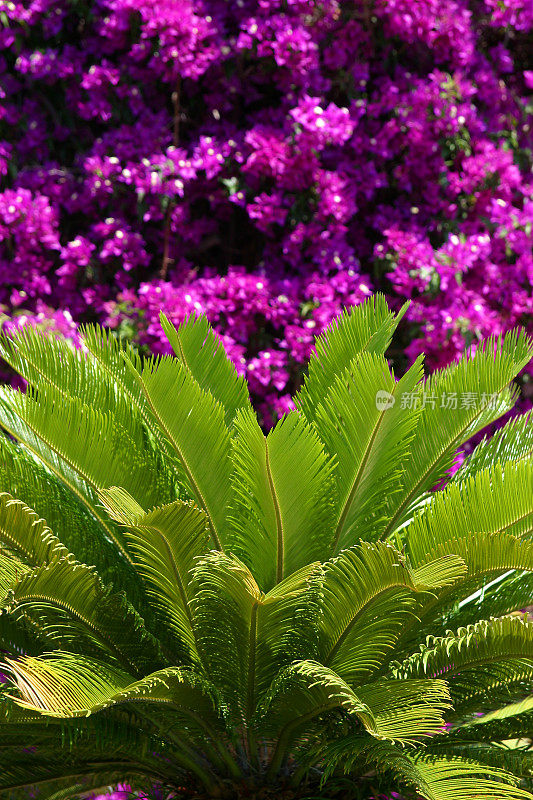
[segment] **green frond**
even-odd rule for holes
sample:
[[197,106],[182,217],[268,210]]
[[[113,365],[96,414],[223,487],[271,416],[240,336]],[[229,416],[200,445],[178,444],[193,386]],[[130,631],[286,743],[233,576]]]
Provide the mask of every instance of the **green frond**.
[[442,742],[442,746],[473,742],[495,742],[509,740],[517,738],[526,740],[533,738],[533,696],[530,695],[524,699],[507,705],[479,716],[455,729]]
[[278,675],[272,685],[259,711],[256,726],[277,741],[277,748],[273,758],[274,770],[278,769],[283,756],[301,729],[310,726],[311,722],[318,717],[335,712],[341,712],[357,719],[366,731],[373,735],[377,735],[377,723],[372,711],[358,696],[356,692],[331,669],[315,661],[295,661]]
[[[176,358],[164,357],[156,365],[150,364],[143,368],[139,380],[148,403],[163,432],[171,444],[186,476],[191,495],[208,517],[210,531],[217,549],[221,549],[226,535],[228,506],[230,495],[230,434],[225,422],[223,406],[209,393],[202,390],[183,365]],[[112,480],[108,485],[121,483]]]
[[[422,377],[422,362],[419,358],[405,376],[396,382],[385,358],[374,353],[362,352],[343,372],[337,375],[321,405],[315,410],[314,425],[328,452],[336,461],[335,480],[337,495],[333,543],[333,553],[351,545],[360,538],[378,538],[386,522],[387,505],[391,496],[398,488],[420,410],[405,408],[400,399],[403,394],[416,393],[418,384]],[[382,392],[394,405],[382,407],[376,400]]]
[[[5,389],[1,396],[1,410],[7,409],[22,422],[40,440],[71,468],[94,491],[121,482],[129,492],[148,507],[155,505],[158,499],[174,500],[175,489],[161,462],[161,458],[146,442],[142,427],[138,427],[134,438],[131,423],[132,415],[125,407],[121,414],[105,413],[75,398],[65,397],[54,389],[40,389],[37,394],[31,389],[26,393]],[[0,423],[17,438],[27,443],[19,430],[10,430],[7,414],[0,413]]]
[[503,770],[473,761],[457,758],[439,758],[427,756],[416,760],[416,771],[424,788],[421,793],[428,800],[530,800],[533,796],[530,792],[517,786],[518,782],[513,775]]
[[403,744],[415,745],[442,732],[445,722],[444,716],[451,705],[450,696],[446,682],[442,680],[422,679],[424,680],[382,680],[356,688],[358,697],[372,709],[376,720],[378,738],[384,738]]
[[513,418],[504,426],[498,430],[489,438],[485,437],[464,462],[452,478],[452,483],[462,483],[470,477],[498,463],[502,465],[511,462],[531,461],[533,457],[533,420],[530,412]]
[[43,631],[49,641],[54,643],[56,647],[88,655],[94,653],[95,647],[103,654],[124,666],[134,674],[142,673],[148,666],[163,664],[158,642],[146,629],[143,621],[123,596],[115,593],[102,584],[94,569],[62,557],[27,573],[14,584],[4,603],[5,609],[17,619],[23,617]]
[[312,355],[308,367],[308,372],[301,389],[295,398],[295,403],[309,421],[313,421],[317,408],[324,400],[331,386],[339,374],[343,373],[357,355],[366,352],[382,355],[387,350],[393,333],[410,304],[406,303],[396,315],[389,310],[384,296],[378,293],[367,299],[361,304],[343,312],[315,341],[315,351]]
[[235,419],[232,457],[234,472],[232,479],[234,506],[232,513],[233,534],[230,540],[231,549],[248,565],[262,589],[268,589],[307,563],[326,559],[330,552],[333,520],[331,497],[334,490],[332,483],[332,464],[314,431],[297,412],[288,413],[265,437],[253,412],[243,411]]
[[[62,783],[58,776],[57,790],[72,785],[73,797],[77,797],[75,784],[68,780],[69,770],[79,768],[83,786],[101,788],[105,775],[105,764],[123,764],[122,781],[126,781],[132,788],[147,788],[147,778],[161,785],[176,788],[176,782],[192,787],[199,785],[197,778],[209,777],[201,768],[203,747],[211,757],[213,750],[208,741],[216,736],[215,729],[210,727],[210,721],[223,733],[223,726],[218,712],[216,691],[200,678],[170,670],[168,675],[157,673],[123,689],[111,699],[101,691],[103,681],[97,677],[106,666],[86,661],[87,671],[80,663],[70,664],[75,657],[68,655],[52,660],[46,656],[44,670],[42,663],[22,664],[24,691],[32,694],[32,702],[40,699],[40,690],[48,702],[59,703],[60,711],[29,710],[12,699],[0,703],[0,714],[4,705],[9,707],[0,727],[0,769],[20,765],[21,755],[26,755],[27,777],[31,777],[33,767],[42,764],[33,757],[47,756],[50,766],[60,758],[65,769]],[[101,697],[97,708],[87,711],[76,707],[77,700],[89,702],[95,694]],[[86,690],[85,698],[77,683],[69,693],[68,686],[72,683],[71,666]],[[94,769],[85,773],[81,768],[89,762]],[[46,792],[56,790],[56,783],[50,786],[46,782]],[[39,796],[47,796],[44,786],[39,786]]]
[[[431,500],[405,529],[403,534],[412,561],[415,565],[454,551],[448,543],[461,539],[468,540],[473,532],[501,534],[511,534],[516,537],[526,537],[533,532],[533,464],[522,462],[487,468],[470,477],[460,484],[451,483],[443,490],[434,494]],[[501,572],[514,567],[503,562]],[[524,543],[524,553],[528,545]]]
[[[450,706],[448,690],[444,681],[405,681],[387,686],[385,682],[370,685],[354,690],[333,671],[317,662],[301,661],[294,663],[280,674],[274,684],[264,706],[260,724],[277,742],[270,768],[271,776],[277,772],[290,746],[302,730],[306,730],[314,719],[334,712],[356,720],[372,737],[394,741],[404,744],[412,744],[441,731],[444,724],[443,713]],[[389,691],[398,689],[396,697]]]
[[199,717],[207,724],[219,725],[221,720],[217,708],[217,695],[207,681],[192,672],[175,668],[168,668],[153,673],[137,681],[123,671],[97,660],[61,652],[37,658],[25,657],[16,660],[8,658],[2,666],[16,690],[15,701],[20,707],[48,716],[66,718],[85,717],[115,706],[140,703],[159,704],[181,713],[192,720]]
[[415,585],[421,590],[430,591],[436,589],[443,589],[447,587],[456,585],[467,572],[468,568],[463,558],[456,554],[445,554],[433,561],[429,561],[414,568],[410,564],[410,570],[412,574]]
[[66,653],[53,653],[37,658],[26,656],[15,660],[7,658],[0,666],[18,692],[13,696],[17,704],[22,708],[56,717],[86,716],[88,712],[100,710],[106,707],[106,701],[134,682],[130,675],[114,666],[103,662]]
[[258,700],[267,689],[278,671],[303,651],[315,656],[318,632],[317,620],[320,612],[319,600],[321,587],[322,571],[319,564],[310,564],[278,584],[267,594],[261,592],[248,568],[235,557],[213,552],[200,559],[194,571],[191,584],[193,621],[201,660],[208,675],[215,685],[219,686],[244,718],[249,721],[255,711]]
[[93,359],[87,357],[84,351],[74,346],[71,340],[38,329],[29,324],[7,336],[1,332],[0,337],[0,356],[34,388],[51,386],[65,396],[73,396],[92,404],[98,399],[100,403],[105,396],[111,403],[112,393],[109,383],[102,380],[103,374]]
[[[443,626],[449,626],[457,616],[458,624],[469,623],[483,617],[479,603],[483,603],[483,595],[474,595],[488,585],[491,598],[502,592],[497,605],[485,604],[489,616],[503,614],[528,604],[527,584],[517,584],[514,603],[504,597],[505,585],[500,589],[493,583],[511,570],[528,571],[533,570],[533,550],[531,542],[522,540],[532,532],[533,514],[533,467],[525,462],[508,463],[502,467],[498,464],[492,469],[487,468],[470,477],[460,484],[451,484],[434,496],[402,532],[411,562],[416,569],[425,561],[440,558],[452,552],[463,559],[467,567],[465,575],[450,587],[439,592],[420,612],[424,631],[431,623],[433,632],[440,633]],[[457,610],[456,604],[463,599],[467,602]]]
[[117,336],[112,330],[108,330],[96,324],[87,324],[80,327],[79,331],[84,345],[105,374],[115,389],[116,394],[127,400],[143,421],[150,438],[165,456],[170,458],[172,451],[170,444],[158,424],[146,400],[139,381],[139,377],[144,365],[157,363],[157,359],[150,357],[142,357],[134,346],[123,338]]
[[[464,356],[460,362],[429,375],[422,388],[425,401],[419,419],[416,436],[411,445],[411,452],[402,481],[402,491],[393,497],[389,509],[392,517],[384,534],[389,535],[410,516],[410,511],[424,494],[444,478],[453,461],[456,449],[477,432],[508,411],[516,401],[516,392],[508,388],[510,382],[533,356],[533,343],[524,332],[512,331],[502,337],[486,339],[473,356]],[[447,400],[456,397],[457,407],[446,407]],[[474,399],[472,403],[464,402],[465,396]]]
[[[322,662],[336,672],[345,680],[354,685],[366,679],[382,665],[388,653],[396,643],[407,620],[412,617],[419,603],[416,593],[428,589],[427,585],[418,585],[402,554],[387,543],[360,543],[326,564],[323,594],[324,613],[321,622],[321,635],[320,652]],[[445,581],[461,576],[465,566],[459,558],[453,564],[441,563],[442,577]],[[431,577],[434,582],[437,578],[437,567],[435,564]]]
[[79,331],[83,344],[88,351],[115,383],[121,386],[123,391],[131,397],[133,403],[140,409],[144,404],[142,391],[126,362],[127,360],[140,375],[144,362],[154,360],[141,357],[137,349],[127,340],[116,335],[114,331],[104,328],[97,324],[85,324],[80,326]]
[[180,501],[145,512],[130,495],[120,488],[114,487],[101,492],[100,496],[112,518],[125,527],[124,534],[135,565],[146,583],[148,597],[156,609],[162,613],[163,623],[174,632],[178,642],[192,660],[197,660],[196,645],[192,627],[192,615],[190,607],[191,594],[189,587],[192,569],[198,557],[204,555],[210,547],[206,515],[194,505]]
[[39,518],[35,512],[19,500],[15,499],[8,493],[0,492],[0,543],[18,553],[28,565],[35,566],[48,563],[55,558],[68,556],[68,551],[52,533],[44,520]]
[[[30,550],[35,554],[34,565],[51,560],[45,553],[48,547],[54,552],[63,545],[79,561],[96,567],[104,582],[111,583],[119,590],[124,590],[134,604],[139,602],[140,581],[130,562],[125,559],[117,558],[117,548],[105,529],[91,513],[88,506],[81,501],[76,494],[28,450],[5,437],[0,437],[0,486],[7,492],[15,497],[23,497],[26,504],[43,518],[61,542],[53,545],[57,540],[49,532],[40,546],[34,538],[25,545],[25,558],[28,559]],[[18,527],[14,525],[8,538],[2,541],[9,542]],[[98,508],[97,513],[106,518]],[[110,523],[104,519],[105,526]]]
[[[442,546],[442,551],[451,550],[464,560],[467,567],[467,573],[450,587],[444,589],[428,600],[418,612],[417,636],[425,632],[440,634],[450,628],[456,618],[467,624],[483,618],[476,601],[483,599],[485,585],[491,586],[510,570],[524,570],[533,571],[533,543],[523,541],[516,537],[506,534],[471,533],[470,537],[451,539]],[[520,604],[506,609],[509,603],[505,602],[500,606],[487,603],[483,606],[491,615],[495,615],[500,607],[502,614],[528,604],[531,595],[526,592],[527,584],[522,584],[519,591]],[[410,625],[403,631],[403,647],[407,646],[409,640],[407,635],[414,626]]]
[[170,322],[162,311],[159,319],[166,336],[176,356],[203,390],[209,392],[225,409],[226,424],[230,427],[239,409],[252,409],[245,379],[238,375],[233,364],[228,358],[219,339],[210,326],[206,317],[192,314],[177,328]]
[[524,692],[524,687],[533,686],[533,624],[528,622],[525,617],[509,616],[480,622],[441,637],[428,636],[425,644],[420,645],[420,649],[393,669],[394,677],[407,679],[423,677],[444,678],[449,685],[456,713],[465,710],[474,698],[498,698],[502,689],[511,699],[513,689]]
[[510,743],[506,744],[487,742],[459,742],[453,743],[448,741],[444,746],[431,742],[428,748],[428,754],[449,758],[462,758],[502,770],[517,777],[528,779],[527,783],[531,787],[531,778],[533,774],[533,754],[528,745],[514,746]]
[[523,610],[528,606],[533,595],[533,573],[520,570],[514,570],[508,574],[501,576],[450,610],[446,616],[446,623],[448,628],[455,629],[471,624],[480,619],[486,619],[492,616],[498,617],[506,615],[512,612]]
[[340,766],[347,775],[355,769],[363,773],[375,769],[380,776],[391,776],[397,785],[404,786],[426,800],[531,800],[533,795],[517,786],[518,780],[507,771],[468,759],[456,757],[417,756],[387,742],[366,743],[352,737],[344,737],[326,748],[324,755],[326,761],[325,778],[329,778]]
[[17,414],[16,406],[19,401],[17,397],[19,393],[5,387],[0,387],[0,427],[19,442],[22,448],[42,463],[61,483],[67,490],[73,493],[78,500],[87,510],[102,529],[103,534],[112,542],[123,558],[127,561],[128,557],[120,538],[120,532],[107,518],[99,507],[97,495],[88,482],[57,451],[31,429]]
[[[10,365],[24,377],[34,389],[49,389],[67,399],[75,399],[105,414],[112,414],[135,440],[144,436],[143,425],[153,429],[154,425],[139,387],[124,363],[125,354],[140,368],[141,361],[135,350],[98,326],[88,326],[85,330],[87,341],[95,350],[96,356],[87,347],[75,348],[71,341],[55,334],[45,333],[31,326],[27,326],[9,336],[0,335],[0,353]],[[119,362],[113,370],[110,366],[114,360]],[[108,358],[101,358],[103,352]]]
[[12,586],[32,569],[12,553],[0,550],[0,602],[4,602]]

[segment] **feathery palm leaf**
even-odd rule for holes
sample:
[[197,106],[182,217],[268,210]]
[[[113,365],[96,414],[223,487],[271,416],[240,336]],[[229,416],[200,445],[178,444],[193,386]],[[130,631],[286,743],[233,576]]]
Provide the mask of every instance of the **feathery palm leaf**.
[[162,430],[170,442],[184,470],[192,496],[206,514],[212,538],[216,547],[221,548],[227,529],[227,510],[230,497],[230,434],[225,422],[223,406],[207,391],[202,389],[178,360],[164,356],[156,365],[151,364],[144,367],[139,380],[148,403]]
[[[324,584],[324,613],[321,622],[321,660],[352,684],[367,678],[381,666],[389,650],[394,646],[406,621],[415,615],[418,602],[417,593],[429,587],[417,583],[417,577],[397,550],[387,543],[362,544],[345,551],[326,565]],[[458,557],[451,565],[447,560],[433,566],[432,589],[438,579],[437,571],[440,565],[443,572],[441,578],[445,584],[461,577],[466,569],[463,561]]]
[[394,315],[378,295],[348,311],[319,338],[295,406],[266,436],[261,430],[245,386],[205,319],[192,316],[176,329],[164,316],[161,322],[176,356],[144,359],[132,346],[97,326],[85,326],[80,349],[31,329],[0,339],[0,353],[30,382],[27,393],[0,390],[0,425],[7,434],[0,441],[0,648],[4,651],[0,689],[0,799],[21,800],[32,790],[43,800],[80,800],[110,782],[124,781],[143,797],[152,785],[167,800],[187,792],[199,798],[292,797],[344,798],[354,789],[361,798],[401,791],[405,800],[533,800],[533,623],[513,612],[533,605],[533,469],[530,419],[523,416],[477,448],[445,489],[436,489],[461,443],[510,408],[516,393],[509,384],[531,356],[531,342],[517,331],[479,346],[475,354],[424,380],[420,359],[397,381],[383,356],[405,309]]
[[232,548],[252,570],[262,588],[268,589],[307,563],[327,558],[331,545],[333,518],[331,496],[334,490],[332,479],[333,464],[326,456],[323,445],[311,427],[295,412],[289,414],[265,437],[253,413],[245,411],[237,414],[233,444],[233,460],[234,472],[232,481],[234,497]]
[[389,346],[393,333],[407,310],[407,302],[395,316],[389,309],[383,296],[378,294],[367,299],[363,304],[341,314],[315,342],[315,351],[312,355],[308,367],[308,372],[303,385],[295,400],[297,406],[309,420],[313,420],[319,404],[323,402],[333,382],[348,367],[355,357],[364,352],[383,355]]
[[533,419],[530,412],[513,418],[504,426],[494,433],[492,437],[483,439],[477,446],[472,453],[463,463],[452,479],[453,483],[461,483],[473,475],[497,463],[502,465],[508,462],[532,461],[533,457]]
[[422,400],[423,406],[402,484],[401,492],[393,497],[389,509],[392,517],[383,534],[388,535],[408,517],[410,510],[423,495],[446,476],[446,472],[452,464],[456,449],[469,438],[508,411],[516,401],[516,392],[508,388],[510,382],[533,356],[533,343],[525,333],[513,331],[502,337],[486,339],[473,356],[464,358],[458,363],[436,372],[427,379],[422,388]]
[[[315,427],[327,450],[337,461],[335,480],[338,495],[334,526],[333,553],[348,546],[360,536],[367,538],[378,538],[392,495],[397,491],[403,471],[403,463],[408,455],[410,442],[415,432],[419,411],[404,407],[400,401],[401,395],[415,393],[422,376],[421,359],[417,360],[403,378],[396,382],[383,356],[363,352],[335,379],[323,402],[315,411]],[[383,392],[393,405],[380,406],[376,400]]]
[[198,317],[193,314],[177,329],[162,312],[160,318],[162,328],[177,357],[199,385],[210,392],[225,410],[226,424],[230,426],[238,410],[251,408],[246,381],[238,375],[233,364],[229,361],[219,340],[205,317]]

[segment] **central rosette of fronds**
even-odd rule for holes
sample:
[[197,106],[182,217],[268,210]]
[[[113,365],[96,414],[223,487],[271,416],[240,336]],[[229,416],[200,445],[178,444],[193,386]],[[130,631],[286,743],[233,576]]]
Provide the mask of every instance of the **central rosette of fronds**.
[[518,418],[479,446],[443,491],[433,489],[447,474],[459,445],[510,409],[516,396],[508,384],[532,356],[532,343],[519,332],[486,342],[469,358],[425,379],[420,359],[397,381],[384,355],[399,319],[379,296],[341,317],[318,342],[295,406],[265,437],[252,408],[246,388],[204,319],[191,318],[179,329],[161,320],[176,357],[144,358],[99,328],[86,328],[82,350],[28,328],[2,343],[2,356],[29,381],[26,394],[3,387],[0,398],[1,449],[0,480],[0,641],[8,679],[1,691],[0,791],[10,799],[22,787],[39,786],[39,798],[75,796],[119,780],[139,789],[152,782],[173,796],[183,785],[212,797],[259,793],[354,792],[401,786],[430,800],[528,798],[530,704],[526,697],[533,681],[533,625],[514,611],[530,604],[533,566],[532,430],[527,418]]

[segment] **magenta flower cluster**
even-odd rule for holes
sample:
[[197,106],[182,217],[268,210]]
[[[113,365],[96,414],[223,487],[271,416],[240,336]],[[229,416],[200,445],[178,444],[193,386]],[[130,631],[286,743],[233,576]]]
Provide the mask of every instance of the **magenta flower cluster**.
[[431,369],[449,362],[481,338],[519,324],[532,328],[532,246],[533,204],[531,170],[533,69],[530,46],[533,16],[530,0],[159,0],[0,0],[0,302],[9,317],[47,321],[72,334],[78,320],[99,319],[159,353],[165,347],[157,320],[160,308],[177,323],[194,309],[208,315],[266,415],[285,411],[315,337],[344,306],[358,303],[375,290],[385,291],[396,308],[407,298],[413,300],[402,327],[403,347],[393,356],[400,366],[425,349]]

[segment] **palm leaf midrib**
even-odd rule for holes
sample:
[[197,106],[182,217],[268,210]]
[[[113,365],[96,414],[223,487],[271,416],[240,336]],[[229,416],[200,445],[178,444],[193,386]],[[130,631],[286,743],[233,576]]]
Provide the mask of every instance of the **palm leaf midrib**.
[[189,599],[185,587],[185,583],[182,577],[173,549],[164,532],[161,528],[153,524],[148,526],[138,525],[139,529],[147,528],[156,532],[159,536],[167,553],[173,574],[175,578],[184,609],[190,624],[192,631],[193,627],[193,621],[192,614],[189,603]]
[[278,583],[283,579],[285,554],[284,552],[285,544],[285,539],[280,505],[273,479],[270,464],[270,458],[267,437],[264,438],[265,454],[265,466],[269,488],[274,508],[276,523],[277,557],[276,566],[276,582]]
[[[182,449],[171,433],[153,404],[148,392],[144,394],[153,413],[159,424],[166,434],[169,440],[173,445],[177,452],[193,491],[207,517],[210,534],[216,549],[223,552],[223,548],[206,501],[200,489]],[[140,383],[144,387],[141,376],[139,376]]]
[[369,599],[357,612],[352,618],[339,637],[337,641],[325,657],[324,664],[329,665],[352,630],[355,624],[368,609],[383,595],[395,589],[411,589],[412,593],[416,593],[416,588],[412,588],[404,583],[399,583],[395,584],[391,584],[372,595]]
[[[333,553],[336,553],[339,541],[341,535],[356,492],[362,477],[380,427],[382,423],[386,409],[380,412],[380,413],[370,436],[362,459],[343,507],[336,527],[333,548]],[[391,394],[395,395],[399,383],[396,383]]]
[[[528,511],[523,514],[517,517],[513,520],[501,528],[496,530],[495,533],[502,533],[522,521],[533,515],[533,511]],[[523,538],[529,534],[533,529],[529,529],[524,532],[521,532],[519,538]]]
[[261,604],[257,599],[253,604],[251,609],[250,620],[248,656],[247,690],[245,712],[246,720],[248,724],[252,716],[255,706],[256,659],[257,649],[257,642],[258,620],[259,611]]
[[[417,497],[420,488],[424,483],[429,475],[445,454],[460,445],[464,440],[464,434],[468,429],[482,414],[489,406],[488,402],[471,418],[468,421],[458,433],[451,443],[448,443],[446,447],[439,451],[437,457],[429,463],[428,467],[424,470],[419,479],[400,505],[389,522],[380,538],[385,539],[394,531],[394,526],[405,510],[410,505],[411,501]],[[499,395],[504,391],[505,387],[497,393]]]

